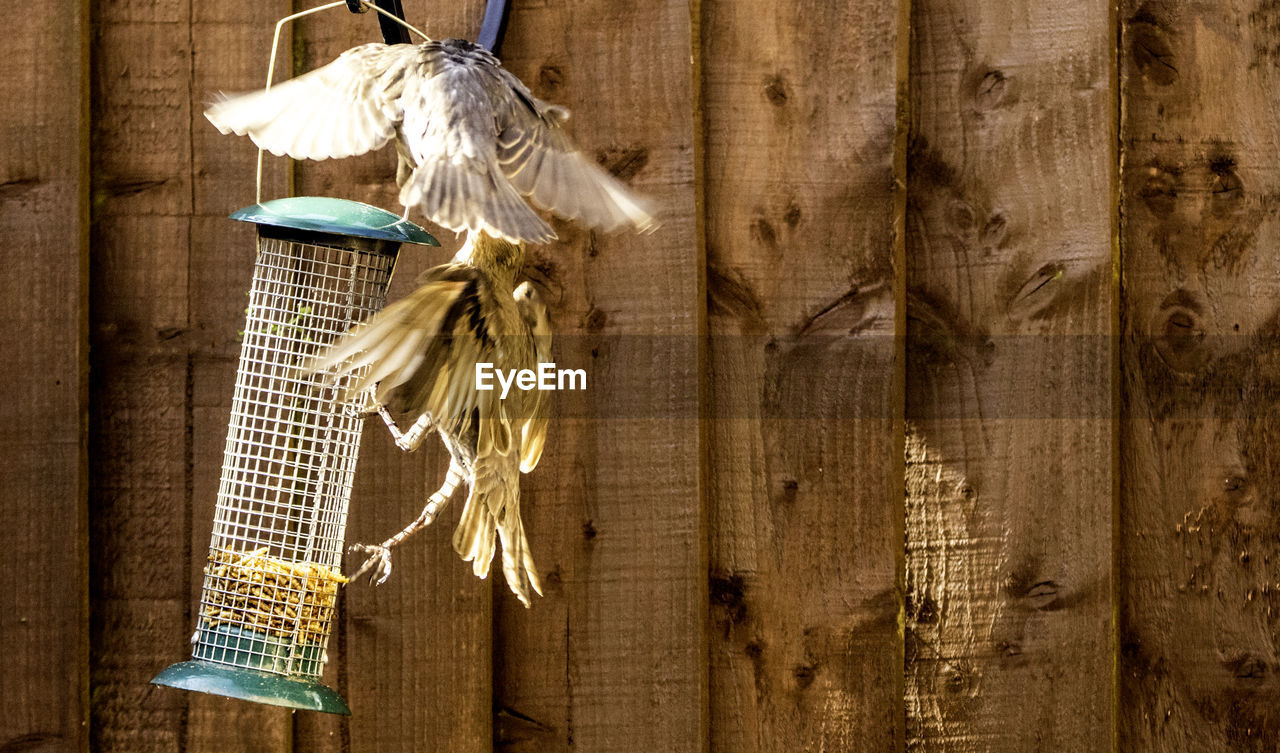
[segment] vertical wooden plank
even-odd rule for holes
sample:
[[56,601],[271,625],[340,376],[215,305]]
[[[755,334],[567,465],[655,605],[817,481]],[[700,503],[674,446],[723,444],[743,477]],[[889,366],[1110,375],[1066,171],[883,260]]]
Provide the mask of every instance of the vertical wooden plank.
[[[329,645],[330,669],[327,675],[353,707],[350,719],[298,714],[294,722],[296,751],[359,750],[485,753],[491,749],[492,687],[490,599],[494,582],[478,580],[452,550],[451,537],[462,507],[454,503],[436,523],[396,551],[392,579],[376,589],[361,581],[344,589],[343,619]],[[431,439],[410,455],[397,449],[379,419],[366,422],[347,529],[347,543],[381,541],[418,515],[427,497],[442,482],[448,459],[439,440]],[[398,213],[394,148],[361,157],[329,162],[300,162],[295,165],[295,195],[327,195],[363,201]],[[295,30],[294,65],[297,73],[325,64],[351,46],[382,39],[374,13],[355,16],[340,8],[301,21]],[[434,38],[475,37],[483,16],[483,2],[436,3],[412,0],[403,4],[407,20]],[[440,238],[444,248],[402,247],[389,297],[392,301],[413,289],[418,273],[451,257],[462,239],[428,224],[416,213],[412,216]],[[239,148],[251,151],[246,139]]]
[[94,105],[93,366],[93,549],[94,744],[105,750],[284,750],[292,727],[286,710],[150,686],[150,678],[169,663],[187,659],[212,514],[240,323],[253,255],[253,231],[248,228],[220,228],[207,216],[228,211],[218,206],[235,182],[252,190],[252,161],[227,159],[204,127],[203,106],[218,88],[247,88],[246,65],[253,67],[252,82],[259,85],[266,61],[245,53],[246,35],[274,19],[279,12],[256,2],[196,11],[189,5],[147,6],[108,4],[96,5]]
[[170,662],[188,658],[191,610],[188,587],[187,438],[187,359],[182,335],[188,323],[188,274],[190,190],[189,15],[186,5],[94,4],[93,72],[93,214],[91,276],[91,477],[93,738],[95,747],[105,751],[147,751],[179,748],[185,735],[187,694],[148,685],[152,676]]
[[[219,133],[203,116],[204,107],[218,92],[246,90],[263,86],[268,61],[266,51],[275,20],[291,12],[291,3],[275,0],[271,2],[192,3],[188,32],[192,64],[187,96],[190,103],[190,168],[192,172],[188,270],[188,324],[182,335],[187,354],[187,440],[189,511],[188,602],[191,610],[184,637],[194,630],[194,609],[200,597],[225,444],[245,312],[256,249],[254,226],[227,219],[227,213],[253,203],[255,155]],[[186,753],[201,751],[285,751],[291,748],[292,724],[289,710],[204,694],[188,696],[184,736]],[[288,167],[280,160],[267,160],[264,171],[264,197],[284,196]]]
[[1280,128],[1274,105],[1280,86],[1275,64],[1280,46],[1280,9],[1274,2],[1122,2],[1123,306],[1126,428],[1121,505],[1121,749],[1135,751],[1271,751],[1280,737],[1276,690],[1280,665],[1280,535],[1275,506],[1280,419],[1277,413],[1280,267],[1273,249],[1279,236]]
[[0,441],[5,465],[0,513],[6,523],[0,569],[5,575],[0,585],[0,644],[6,648],[0,661],[0,696],[5,702],[0,719],[0,750],[88,751],[89,698],[87,464],[86,458],[88,347],[88,9],[84,1],[42,3],[12,15],[6,40],[6,54],[0,64],[0,96],[6,104],[0,115],[0,220],[5,274],[0,296],[0,347],[6,355],[4,371],[7,395],[0,409]]
[[1113,738],[1111,582],[1113,462],[1113,271],[1112,210],[1114,111],[1111,5],[1095,0],[1067,3],[1011,2],[997,8],[975,0],[913,1],[907,257],[907,415],[910,422],[907,516],[908,747],[914,750],[1108,750]]
[[547,449],[537,470],[522,478],[522,504],[535,558],[544,576],[546,594],[525,611],[501,583],[495,583],[495,748],[504,751],[699,751],[705,747],[705,570],[701,518],[698,338],[702,318],[701,260],[696,213],[692,10],[689,2],[613,3],[602,0],[574,0],[562,3],[515,3],[504,50],[505,64],[542,98],[568,107],[574,114],[569,126],[579,145],[621,179],[656,200],[663,227],[651,236],[593,234],[572,223],[555,222],[560,241],[533,249],[526,273],[545,291],[556,334],[555,359],[560,368],[585,368],[589,382],[586,391],[555,393]]
[[702,18],[710,379],[709,473],[711,750],[749,753],[798,750],[893,751],[903,747],[901,607],[902,520],[900,358],[896,358],[898,253],[902,249],[898,101],[904,79],[906,30],[899,3],[879,0],[836,4],[705,1]]

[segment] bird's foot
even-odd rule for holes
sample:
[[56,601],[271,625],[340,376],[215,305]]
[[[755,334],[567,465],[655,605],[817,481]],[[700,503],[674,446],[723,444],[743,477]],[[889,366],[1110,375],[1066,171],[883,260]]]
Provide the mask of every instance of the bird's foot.
[[375,397],[375,388],[369,388],[343,404],[344,415],[357,418],[365,418],[379,413],[382,407]]
[[428,413],[422,413],[408,431],[400,432],[391,419],[389,415],[384,415],[397,446],[404,451],[409,452],[416,450],[430,431],[434,428],[431,418]]
[[348,579],[354,581],[368,571],[372,571],[370,575],[370,584],[375,586],[383,584],[389,577],[392,570],[390,549],[386,546],[380,545],[360,544],[352,544],[349,551],[363,553],[369,556],[355,573]]

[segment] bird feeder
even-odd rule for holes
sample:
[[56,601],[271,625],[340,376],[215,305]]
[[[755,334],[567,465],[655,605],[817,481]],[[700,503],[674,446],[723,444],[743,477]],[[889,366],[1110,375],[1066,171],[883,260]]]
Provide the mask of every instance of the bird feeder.
[[320,681],[337,598],[347,514],[363,420],[344,400],[345,387],[358,373],[338,382],[309,368],[315,357],[338,338],[383,307],[399,248],[404,243],[439,245],[435,239],[415,224],[375,207],[340,199],[304,197],[272,200],[233,213],[230,218],[258,225],[258,248],[238,368],[191,660],[169,666],[153,683],[287,707],[350,714],[346,702]]

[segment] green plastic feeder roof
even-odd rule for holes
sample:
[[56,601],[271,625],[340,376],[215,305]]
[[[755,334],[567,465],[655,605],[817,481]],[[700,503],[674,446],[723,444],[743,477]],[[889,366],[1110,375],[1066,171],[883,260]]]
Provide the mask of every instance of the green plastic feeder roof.
[[439,242],[422,228],[398,215],[360,202],[328,197],[291,197],[271,200],[238,210],[230,215],[231,219],[266,225],[333,234],[422,245],[439,246]]

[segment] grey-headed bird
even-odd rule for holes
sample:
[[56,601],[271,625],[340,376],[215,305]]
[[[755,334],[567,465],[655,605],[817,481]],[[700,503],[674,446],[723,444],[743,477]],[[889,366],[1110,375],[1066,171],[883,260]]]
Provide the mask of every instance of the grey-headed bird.
[[417,206],[428,219],[453,231],[482,231],[512,241],[548,242],[556,237],[550,226],[529,207],[523,196],[562,217],[609,231],[628,224],[644,232],[657,226],[650,212],[624,185],[577,149],[562,129],[569,111],[539,100],[487,50],[464,40],[448,39],[415,45],[370,43],[350,49],[329,64],[262,91],[222,97],[208,108],[205,116],[222,132],[249,136],[258,146],[278,155],[317,160],[361,155],[395,140],[398,156],[399,201],[407,208]]

